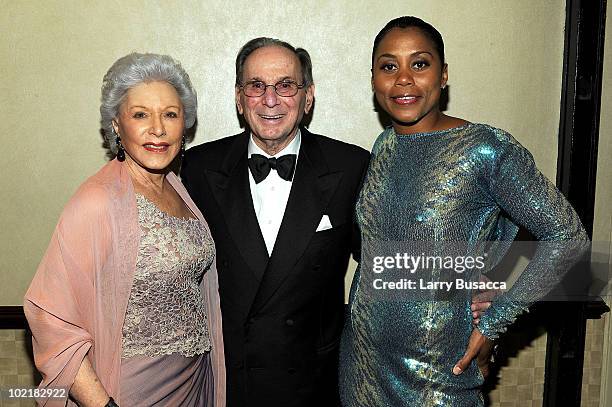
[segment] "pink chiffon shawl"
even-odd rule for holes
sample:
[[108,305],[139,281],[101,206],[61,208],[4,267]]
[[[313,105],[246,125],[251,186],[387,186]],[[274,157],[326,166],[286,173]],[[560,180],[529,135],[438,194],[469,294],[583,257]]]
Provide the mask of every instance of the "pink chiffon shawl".
[[[134,189],[126,165],[116,160],[112,160],[81,185],[64,209],[43,259],[25,296],[24,309],[32,333],[35,363],[43,378],[40,387],[71,387],[84,357],[88,357],[106,391],[121,405],[120,383],[122,344],[122,328],[129,298],[140,240],[140,230]],[[210,356],[215,390],[214,407],[225,407],[225,366],[217,272],[214,261],[202,280],[201,289],[205,297],[212,347]],[[177,177],[171,172],[166,178],[198,219],[208,227],[202,215]],[[39,400],[40,405],[53,406],[76,405],[68,400]]]

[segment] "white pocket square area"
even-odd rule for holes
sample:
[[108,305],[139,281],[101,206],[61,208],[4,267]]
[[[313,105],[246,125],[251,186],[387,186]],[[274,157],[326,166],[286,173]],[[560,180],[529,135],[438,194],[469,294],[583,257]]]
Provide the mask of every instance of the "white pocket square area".
[[332,226],[328,215],[323,215],[316,230],[316,232],[324,231],[332,228]]

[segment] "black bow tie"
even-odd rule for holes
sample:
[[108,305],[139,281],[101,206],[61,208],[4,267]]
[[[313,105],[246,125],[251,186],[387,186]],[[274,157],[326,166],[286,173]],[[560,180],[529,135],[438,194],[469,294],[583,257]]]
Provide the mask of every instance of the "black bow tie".
[[295,170],[297,154],[289,154],[276,158],[274,157],[268,158],[260,154],[252,154],[248,161],[248,165],[254,179],[257,184],[264,180],[269,174],[271,169],[275,169],[281,178],[287,181],[291,181]]

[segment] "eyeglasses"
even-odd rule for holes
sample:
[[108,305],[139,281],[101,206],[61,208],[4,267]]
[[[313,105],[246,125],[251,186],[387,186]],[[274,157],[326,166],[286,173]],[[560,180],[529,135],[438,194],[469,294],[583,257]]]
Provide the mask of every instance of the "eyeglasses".
[[247,97],[259,97],[265,94],[268,87],[273,87],[277,95],[283,97],[290,97],[295,96],[298,92],[298,90],[304,88],[305,84],[299,84],[294,81],[288,80],[282,80],[273,85],[269,85],[261,81],[250,81],[238,86]]

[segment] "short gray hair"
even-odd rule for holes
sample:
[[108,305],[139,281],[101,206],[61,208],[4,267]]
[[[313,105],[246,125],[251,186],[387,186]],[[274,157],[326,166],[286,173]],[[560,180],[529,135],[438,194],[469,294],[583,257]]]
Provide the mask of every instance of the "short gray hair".
[[104,77],[101,92],[101,101],[100,110],[103,135],[112,153],[117,153],[116,137],[113,130],[112,121],[117,117],[128,90],[142,83],[157,81],[165,81],[174,87],[183,105],[185,130],[194,126],[197,114],[197,95],[188,75],[179,63],[169,56],[149,53],[131,53],[117,60],[110,68]]
[[245,62],[249,55],[259,48],[270,46],[279,46],[290,50],[296,55],[300,62],[302,74],[302,82],[305,87],[309,86],[313,84],[312,65],[311,59],[309,54],[304,48],[296,48],[284,41],[278,39],[265,37],[260,37],[248,41],[240,50],[236,59],[236,85],[242,85],[242,78]]

